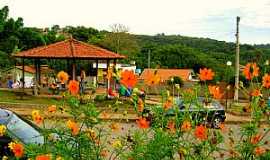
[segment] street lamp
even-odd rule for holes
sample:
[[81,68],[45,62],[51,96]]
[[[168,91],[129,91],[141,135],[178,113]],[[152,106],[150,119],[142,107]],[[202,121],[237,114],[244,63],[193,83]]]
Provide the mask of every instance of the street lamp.
[[226,81],[227,81],[226,84],[226,110],[227,108],[228,94],[229,89],[230,91],[230,86],[227,84],[229,83],[228,80],[229,82],[228,77],[228,66],[229,68],[232,64],[232,62],[231,61],[227,61],[226,66],[227,64],[226,71],[226,78],[227,76]]

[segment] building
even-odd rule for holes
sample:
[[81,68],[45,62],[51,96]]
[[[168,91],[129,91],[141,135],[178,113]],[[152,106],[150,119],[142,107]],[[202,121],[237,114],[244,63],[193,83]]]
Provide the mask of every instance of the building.
[[160,77],[160,81],[161,83],[165,83],[171,79],[171,78],[177,76],[175,77],[180,77],[183,81],[184,83],[193,82],[198,82],[198,79],[195,78],[196,76],[193,70],[191,69],[144,69],[144,70],[140,76],[139,78],[140,80],[144,80],[148,77],[152,75],[156,72],[156,74]]
[[[10,79],[14,81],[19,81],[21,80],[23,71],[22,66],[17,66],[10,68],[4,71],[3,77],[6,77],[6,79]],[[26,66],[24,67],[25,77],[25,87],[28,88],[30,87],[32,82],[33,82],[33,78],[35,77],[35,72],[36,74],[35,67],[33,66]],[[43,77],[48,76],[46,75],[52,73],[55,71],[51,69],[46,65],[42,65],[44,66],[41,66],[41,73]]]

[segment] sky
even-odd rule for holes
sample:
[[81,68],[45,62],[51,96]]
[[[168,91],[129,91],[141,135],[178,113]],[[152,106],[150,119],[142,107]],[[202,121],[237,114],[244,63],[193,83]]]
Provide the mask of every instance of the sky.
[[236,16],[240,16],[240,43],[258,44],[262,44],[270,43],[270,0],[0,0],[0,8],[8,4],[10,11],[10,17],[16,18],[23,17],[25,26],[30,27],[50,27],[57,24],[63,27],[68,25],[75,26],[80,26],[93,27],[99,30],[110,30],[111,24],[122,24],[128,26],[131,33],[139,34],[152,35],[163,33],[167,35],[173,34],[186,36],[210,38],[219,40],[232,42],[235,41],[236,21]]

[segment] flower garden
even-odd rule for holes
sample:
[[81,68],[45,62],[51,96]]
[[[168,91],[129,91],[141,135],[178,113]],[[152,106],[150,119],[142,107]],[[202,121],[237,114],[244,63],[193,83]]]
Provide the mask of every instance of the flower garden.
[[[160,103],[162,105],[154,105],[150,106],[145,103],[145,98],[141,93],[141,89],[136,88],[137,79],[133,72],[128,71],[124,71],[120,74],[109,73],[108,79],[114,78],[118,80],[123,90],[119,91],[119,94],[113,91],[113,98],[110,100],[120,105],[123,103],[132,103],[131,109],[137,113],[138,118],[131,128],[126,128],[125,134],[122,134],[122,123],[113,121],[108,121],[104,122],[100,117],[108,117],[108,111],[100,111],[95,105],[95,99],[85,104],[80,102],[83,95],[79,95],[79,83],[74,80],[68,81],[68,91],[62,94],[61,105],[51,105],[45,110],[33,110],[31,120],[39,127],[44,139],[43,144],[23,144],[19,139],[15,139],[9,144],[5,155],[2,159],[62,160],[73,160],[81,159],[85,160],[102,159],[117,160],[115,159],[138,160],[183,159],[191,160],[196,159],[248,159],[270,159],[269,129],[269,108],[266,103],[263,103],[264,99],[261,92],[269,92],[270,84],[270,75],[266,73],[261,72],[255,63],[250,63],[245,66],[243,73],[250,84],[252,88],[251,92],[247,90],[240,84],[241,89],[250,95],[250,108],[251,122],[242,125],[237,137],[233,136],[236,134],[224,123],[220,123],[217,129],[209,126],[208,118],[211,108],[210,104],[215,101],[219,100],[223,94],[218,86],[211,83],[215,75],[214,71],[206,68],[200,69],[199,77],[202,82],[190,89],[182,89],[177,85],[173,86],[178,95],[166,90],[159,91],[162,96]],[[154,88],[159,82],[160,77],[155,74],[150,76],[145,81],[144,88],[150,87]],[[200,110],[204,111],[207,114],[202,118],[197,118],[198,112],[192,113],[187,111],[195,105]],[[64,71],[58,74],[60,80],[66,83],[68,79],[68,75]],[[6,126],[0,125],[0,136],[5,136],[5,134],[10,134]],[[55,116],[57,114],[69,114],[68,119],[60,120]],[[181,112],[178,103],[180,100],[185,104],[183,110],[188,112]],[[263,78],[261,81],[257,78],[261,73]],[[167,114],[173,109],[174,114]],[[199,101],[199,97],[203,97],[203,101]],[[126,110],[123,114],[127,114]],[[264,123],[260,122],[264,119]]]

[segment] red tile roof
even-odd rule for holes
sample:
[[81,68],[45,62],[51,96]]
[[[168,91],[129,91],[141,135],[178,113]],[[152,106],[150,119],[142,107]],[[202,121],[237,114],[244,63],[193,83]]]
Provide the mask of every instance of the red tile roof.
[[141,79],[143,80],[148,77],[154,75],[154,72],[157,71],[157,75],[160,76],[161,80],[161,82],[163,82],[169,80],[170,80],[171,77],[176,76],[181,77],[183,81],[188,81],[190,74],[194,71],[191,69],[144,69],[144,70],[139,79]]
[[110,51],[109,51],[105,49],[79,41],[72,38],[64,41],[59,42],[45,46],[39,47],[25,51],[20,52],[15,55],[15,57],[36,58],[56,58],[69,59],[73,58],[82,59],[121,59],[126,57]]

